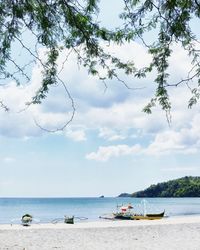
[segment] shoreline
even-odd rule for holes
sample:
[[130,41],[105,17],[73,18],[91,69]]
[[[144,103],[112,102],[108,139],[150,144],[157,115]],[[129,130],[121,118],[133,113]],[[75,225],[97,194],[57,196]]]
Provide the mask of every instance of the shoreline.
[[196,250],[200,249],[200,239],[199,235],[200,227],[200,215],[198,216],[192,216],[170,217],[159,220],[123,221],[107,221],[85,222],[70,224],[59,223],[55,224],[50,223],[44,224],[33,224],[29,227],[25,227],[21,225],[0,225],[0,249],[15,250],[51,250],[55,249],[66,250],[161,250],[175,250],[179,249],[184,250]]
[[112,227],[110,228],[121,227],[129,227],[153,225],[162,225],[191,224],[195,223],[193,224],[199,223],[200,225],[200,216],[199,214],[197,215],[175,216],[171,217],[165,217],[161,219],[155,220],[108,220],[104,219],[96,221],[92,221],[76,222],[73,224],[67,224],[63,222],[54,223],[48,222],[50,223],[33,223],[29,226],[23,226],[20,224],[15,223],[11,224],[12,223],[6,224],[0,224],[0,231],[3,230],[16,230],[20,229],[24,230],[33,229],[68,229],[75,228],[73,229],[86,228],[105,228]]

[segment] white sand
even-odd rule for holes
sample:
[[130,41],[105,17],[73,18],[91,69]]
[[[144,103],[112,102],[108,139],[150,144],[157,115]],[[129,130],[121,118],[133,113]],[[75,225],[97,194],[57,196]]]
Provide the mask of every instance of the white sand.
[[20,225],[0,225],[0,249],[19,250],[31,250],[35,249],[42,250],[60,249],[79,250],[96,250],[94,249],[103,250],[141,250],[145,249],[160,250],[200,250],[200,216],[186,216],[188,217],[165,218],[161,220],[149,221],[103,221],[78,223],[71,225],[62,223],[56,224],[36,224],[29,227],[24,227]]

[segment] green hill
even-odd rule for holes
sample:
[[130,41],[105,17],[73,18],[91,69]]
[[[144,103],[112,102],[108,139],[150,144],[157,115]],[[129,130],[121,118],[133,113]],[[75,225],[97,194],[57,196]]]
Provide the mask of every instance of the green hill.
[[131,197],[132,195],[128,193],[122,193],[117,197]]
[[[200,197],[200,177],[189,177],[187,176],[185,177],[165,182],[159,183],[155,185],[152,185],[148,188],[142,191],[140,191],[130,194],[129,197]],[[120,197],[123,197],[123,194],[121,194]],[[127,193],[126,196],[127,198]]]

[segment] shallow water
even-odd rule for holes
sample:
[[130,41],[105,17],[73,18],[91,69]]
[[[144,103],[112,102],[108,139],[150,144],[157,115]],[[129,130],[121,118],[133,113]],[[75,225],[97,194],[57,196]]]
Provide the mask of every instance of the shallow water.
[[99,220],[99,216],[106,214],[110,214],[115,211],[116,211],[117,207],[123,204],[131,203],[133,205],[135,213],[140,213],[145,210],[150,213],[157,213],[161,212],[165,210],[167,216],[191,215],[196,214],[200,214],[200,198],[145,198],[145,202],[143,198],[120,198],[115,198],[0,198],[0,223],[10,223],[14,219],[19,219],[23,214],[27,213],[31,214],[36,218],[40,219],[41,222],[50,222],[56,218],[63,218],[64,215],[71,216],[73,215],[77,217],[87,217],[91,221]]

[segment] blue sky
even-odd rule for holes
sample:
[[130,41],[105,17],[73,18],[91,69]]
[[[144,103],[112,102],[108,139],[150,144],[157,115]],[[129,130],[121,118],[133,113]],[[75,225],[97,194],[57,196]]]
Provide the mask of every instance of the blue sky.
[[[30,99],[35,90],[40,86],[41,80],[40,67],[34,66],[31,70],[31,81],[25,86],[17,88],[14,82],[10,82],[5,86],[0,88],[0,96],[11,109],[9,114],[0,109],[0,196],[7,197],[25,197],[29,196],[50,197],[101,196],[115,196],[123,192],[133,192],[147,187],[151,184],[188,175],[200,175],[199,159],[200,141],[200,122],[199,103],[191,110],[187,110],[187,101],[190,96],[188,89],[182,86],[176,89],[169,89],[170,97],[173,105],[172,114],[172,123],[169,128],[164,112],[157,106],[152,115],[143,114],[142,109],[152,96],[154,88],[153,81],[155,72],[146,79],[140,81],[120,74],[130,86],[137,87],[141,86],[145,89],[131,91],[115,80],[107,82],[108,88],[105,92],[105,87],[97,78],[87,75],[87,70],[77,67],[75,56],[72,53],[60,76],[67,82],[68,89],[74,98],[76,109],[76,114],[73,121],[63,132],[48,133],[35,126],[34,119],[45,128],[53,129],[59,127],[70,117],[71,107],[68,99],[61,86],[52,88],[47,99],[42,105],[33,106],[24,112],[18,113],[24,106],[25,102]],[[142,44],[138,41],[121,47],[111,44],[109,49],[115,54],[125,59],[135,59],[137,66],[143,66],[149,62],[150,58]],[[175,52],[170,61],[171,80],[175,81],[185,76],[191,66],[190,62],[186,54],[178,45],[174,45]],[[116,5],[114,0],[108,2],[104,0],[100,2],[103,12],[99,17],[103,24],[111,26],[119,21],[114,14],[121,10],[121,5]],[[61,67],[65,55],[59,58],[58,63]],[[20,60],[26,62],[27,56],[21,56]],[[27,33],[24,39],[30,40]],[[17,45],[13,53],[17,53]],[[40,50],[41,57],[44,52]]]

